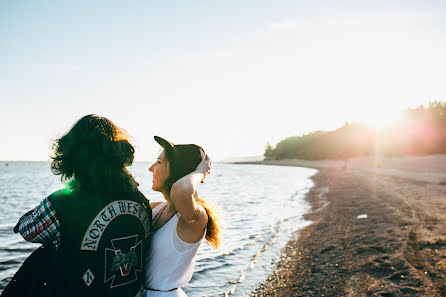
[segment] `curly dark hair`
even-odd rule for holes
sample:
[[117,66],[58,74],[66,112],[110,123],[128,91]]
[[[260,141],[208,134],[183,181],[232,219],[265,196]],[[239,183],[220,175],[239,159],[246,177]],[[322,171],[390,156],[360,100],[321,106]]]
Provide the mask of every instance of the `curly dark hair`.
[[121,129],[108,119],[97,115],[91,114],[83,117],[64,135],[60,138],[55,140],[52,146],[53,151],[51,167],[52,171],[55,175],[61,175],[61,181],[73,181],[72,185],[85,189],[91,192],[107,193],[114,192],[127,192],[136,190],[133,179],[125,167],[132,165],[134,158],[134,148],[130,143],[128,139],[128,135],[125,130]]

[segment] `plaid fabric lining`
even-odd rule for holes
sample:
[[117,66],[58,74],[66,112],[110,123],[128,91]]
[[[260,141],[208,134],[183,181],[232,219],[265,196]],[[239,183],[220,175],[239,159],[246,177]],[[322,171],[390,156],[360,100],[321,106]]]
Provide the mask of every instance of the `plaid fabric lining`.
[[58,250],[60,243],[60,226],[55,211],[51,208],[51,204],[48,198],[45,198],[35,209],[27,213],[20,218],[18,230],[25,240],[36,243],[49,244],[54,244]]

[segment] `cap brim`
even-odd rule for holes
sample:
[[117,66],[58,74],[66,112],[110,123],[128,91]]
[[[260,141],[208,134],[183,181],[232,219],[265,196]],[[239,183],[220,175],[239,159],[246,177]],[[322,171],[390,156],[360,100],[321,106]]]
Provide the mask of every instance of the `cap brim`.
[[154,136],[155,141],[161,145],[165,150],[171,150],[174,145],[174,144],[158,136]]

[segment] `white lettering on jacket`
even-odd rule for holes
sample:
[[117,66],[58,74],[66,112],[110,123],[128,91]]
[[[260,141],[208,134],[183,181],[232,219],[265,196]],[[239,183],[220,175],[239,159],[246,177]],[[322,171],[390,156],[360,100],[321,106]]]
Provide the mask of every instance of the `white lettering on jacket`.
[[92,251],[96,251],[101,238],[108,225],[117,217],[123,215],[130,215],[136,217],[143,225],[145,232],[145,237],[149,236],[150,228],[150,220],[144,207],[140,204],[136,202],[128,200],[117,200],[106,205],[96,216],[91,222],[84,235],[81,245],[81,250]]

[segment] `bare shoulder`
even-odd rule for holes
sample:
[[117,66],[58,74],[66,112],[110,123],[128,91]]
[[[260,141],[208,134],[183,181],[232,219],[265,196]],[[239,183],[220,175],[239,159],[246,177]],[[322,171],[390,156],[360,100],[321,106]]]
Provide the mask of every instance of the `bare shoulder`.
[[150,207],[153,209],[154,208],[163,202],[152,202],[151,204],[150,202]]

